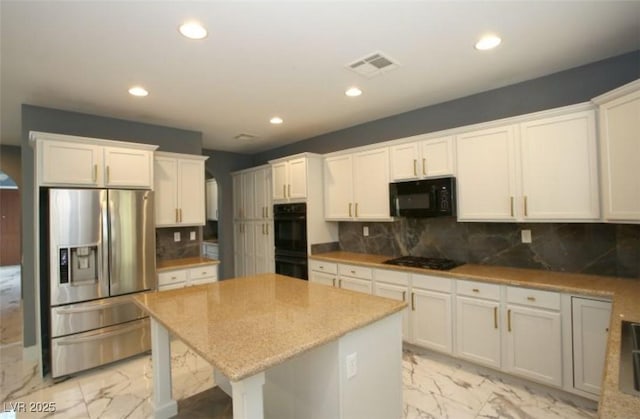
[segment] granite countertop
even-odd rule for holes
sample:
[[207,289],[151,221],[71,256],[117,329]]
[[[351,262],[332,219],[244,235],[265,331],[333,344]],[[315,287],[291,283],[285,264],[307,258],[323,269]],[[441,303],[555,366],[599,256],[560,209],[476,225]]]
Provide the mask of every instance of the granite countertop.
[[202,285],[135,296],[134,301],[154,318],[232,381],[237,381],[265,370],[310,349],[320,346],[405,308],[406,302],[393,300],[307,282],[276,274],[262,274]]
[[619,372],[621,329],[621,319],[640,323],[640,280],[580,274],[562,273],[539,270],[468,264],[460,266],[449,271],[439,271],[382,264],[391,257],[386,256],[366,254],[339,251],[313,255],[309,259],[355,264],[377,268],[397,270],[455,278],[476,280],[501,284],[535,288],[562,292],[611,298],[613,301],[602,390],[598,411],[601,418],[624,418],[637,417],[640,410],[640,398],[623,393],[619,389]]
[[185,258],[159,261],[156,264],[156,271],[159,272],[168,271],[178,269],[186,268],[190,268],[202,266],[219,264],[221,262],[219,260],[202,257],[191,257]]

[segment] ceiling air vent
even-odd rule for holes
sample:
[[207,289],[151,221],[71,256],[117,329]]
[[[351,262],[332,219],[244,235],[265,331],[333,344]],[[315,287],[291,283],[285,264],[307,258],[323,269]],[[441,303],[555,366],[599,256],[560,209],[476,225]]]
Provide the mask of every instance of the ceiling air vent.
[[378,51],[357,60],[347,65],[349,69],[365,77],[370,78],[384,73],[394,69],[398,68],[400,64],[381,52]]
[[233,137],[235,141],[236,140],[243,141],[252,140],[258,137],[255,135],[245,133],[241,133]]

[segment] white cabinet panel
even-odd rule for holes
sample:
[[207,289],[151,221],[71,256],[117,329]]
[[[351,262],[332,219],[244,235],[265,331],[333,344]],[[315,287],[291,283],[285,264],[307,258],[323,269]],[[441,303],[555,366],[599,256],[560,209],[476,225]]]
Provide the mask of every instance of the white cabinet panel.
[[599,108],[600,156],[602,183],[602,205],[605,219],[613,221],[623,221],[640,222],[640,177],[639,173],[640,157],[640,83],[636,81],[626,88],[630,92],[614,99],[601,102]]
[[368,294],[372,294],[372,284],[370,280],[365,280],[356,278],[346,277],[339,277],[338,282],[340,288],[346,289],[363,293]]
[[177,269],[169,271],[165,271],[158,273],[158,289],[161,291],[172,289],[182,288],[188,286],[200,285],[214,282],[218,280],[218,265],[206,265],[193,268]]
[[274,202],[297,202],[304,201],[307,197],[307,184],[308,180],[307,165],[307,157],[293,157],[288,159],[271,163],[271,167],[273,172],[272,197]]
[[423,290],[413,288],[411,295],[412,323],[412,334],[413,340],[416,344],[445,353],[452,353],[452,332],[451,295],[443,293]]
[[[407,301],[408,291],[407,286],[403,286],[376,281],[375,288],[375,295],[400,301]],[[411,341],[409,325],[409,308],[404,308],[403,313],[402,325],[403,339],[406,341]]]
[[325,193],[324,197],[325,213],[325,219],[347,219],[353,217],[352,199],[353,195],[353,183],[352,156],[350,154],[331,157],[326,158],[324,162],[324,181]]
[[337,279],[335,274],[328,273],[315,271],[311,270],[309,276],[309,281],[312,282],[321,284],[335,287]]
[[67,185],[75,185],[98,186],[102,183],[101,175],[102,171],[102,147],[90,144],[86,144],[58,141],[43,141],[41,151],[42,155],[40,157],[41,164],[40,177],[40,183],[44,185],[54,185],[58,184]]
[[415,141],[408,143],[402,144],[390,147],[390,158],[391,162],[390,167],[391,171],[390,178],[395,181],[416,179],[420,177],[418,165],[420,157],[419,152],[419,143]]
[[180,212],[180,225],[204,225],[205,215],[204,168],[204,160],[188,160],[184,159],[179,161],[179,171],[178,200]]
[[456,354],[460,357],[481,364],[497,368],[501,367],[501,330],[499,324],[499,302],[473,298],[456,296]]
[[561,331],[561,313],[509,304],[507,304],[507,358],[506,371],[518,375],[540,382],[558,387],[562,386],[562,354]]
[[457,160],[458,220],[502,220],[515,219],[515,202],[516,194],[515,175],[516,171],[515,162],[515,125],[506,126],[463,134],[457,137]]
[[454,166],[453,137],[447,137],[432,139],[421,142],[420,146],[421,152],[421,157],[419,165],[423,177],[443,176],[452,175],[455,173]]
[[289,180],[288,197],[291,199],[303,199],[307,197],[307,162],[306,158],[297,158],[289,161]]
[[154,193],[155,205],[155,221],[157,226],[178,224],[178,197],[177,193],[178,185],[178,161],[173,158],[156,157],[154,164],[154,179],[155,189]]
[[611,302],[601,301],[584,298],[572,297],[573,362],[574,382],[574,388],[596,395],[600,395],[602,378],[604,368],[611,310]]
[[207,220],[218,221],[218,187],[216,179],[210,179],[206,181],[206,188],[205,192],[206,196],[206,212]]
[[521,124],[522,200],[524,218],[534,220],[557,219],[589,220],[599,218],[599,207],[595,126],[595,116],[593,111],[585,111],[557,117],[542,119]]
[[104,184],[108,187],[119,188],[130,187],[149,188],[153,183],[153,152],[145,150],[131,149],[127,149],[115,147],[104,147],[104,165],[105,175]]

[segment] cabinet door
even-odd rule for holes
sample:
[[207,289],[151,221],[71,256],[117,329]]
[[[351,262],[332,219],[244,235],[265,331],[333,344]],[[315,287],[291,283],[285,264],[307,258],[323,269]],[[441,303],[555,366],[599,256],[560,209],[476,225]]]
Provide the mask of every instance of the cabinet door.
[[242,180],[242,174],[237,173],[232,176],[233,200],[234,218],[239,220],[244,219],[244,211],[243,207],[244,203],[244,198]]
[[153,152],[144,150],[110,147],[104,147],[104,183],[106,187],[121,188],[151,188],[153,185]]
[[421,142],[421,153],[419,165],[420,174],[427,177],[451,175],[454,175],[453,148],[453,137],[445,137],[441,138],[428,140]]
[[452,330],[451,295],[443,293],[423,290],[414,288],[411,297],[412,321],[412,334],[414,343],[437,351],[448,353],[452,353]]
[[254,273],[254,261],[253,256],[254,251],[253,228],[252,224],[248,222],[234,222],[234,265],[235,271],[234,273],[236,277],[250,275]]
[[256,172],[252,171],[243,173],[242,174],[242,189],[241,189],[243,197],[242,196],[244,218],[248,220],[257,219],[259,214],[257,213],[256,202],[255,177]]
[[611,303],[583,298],[573,297],[572,301],[573,357],[574,387],[580,390],[588,392],[596,395],[600,395],[602,376],[604,367],[611,311]]
[[288,178],[287,173],[288,169],[287,162],[279,162],[271,165],[272,169],[272,197],[274,201],[285,201],[287,198],[287,190]]
[[419,146],[417,142],[412,142],[390,147],[390,158],[391,162],[390,167],[391,172],[390,177],[393,181],[398,181],[416,179],[420,176],[419,171],[419,159],[418,148]]
[[155,218],[156,226],[162,226],[175,225],[179,223],[178,202],[178,195],[177,191],[178,187],[178,161],[173,158],[156,157],[154,161],[154,192]]
[[178,200],[180,211],[180,225],[205,225],[205,196],[204,173],[204,162],[200,160],[178,159],[179,171]]
[[599,218],[599,205],[594,111],[586,111],[562,116],[542,119],[521,124],[522,200],[523,209],[522,213],[525,219],[540,220],[551,219],[590,220]]
[[257,219],[265,219],[269,218],[271,202],[271,186],[270,179],[271,177],[270,172],[270,168],[263,168],[257,170],[254,175],[255,206],[254,211]]
[[[407,287],[391,284],[376,282],[375,287],[375,295],[400,301],[406,301],[408,296],[408,291]],[[403,322],[402,320],[403,338],[406,341],[410,341],[409,316],[409,311],[407,307],[403,311]]]
[[516,195],[515,180],[516,169],[515,162],[514,126],[508,126],[467,133],[457,136],[457,182],[458,204],[458,220],[515,220],[515,199]]
[[460,357],[481,364],[497,368],[501,365],[500,335],[499,318],[499,302],[466,297],[456,296],[456,354]]
[[349,219],[353,217],[353,205],[352,201],[353,193],[352,157],[350,154],[326,158],[324,162],[325,212],[325,219]]
[[98,146],[92,145],[59,141],[43,141],[42,144],[40,160],[41,164],[41,184],[46,185],[69,185],[102,186],[102,148]]
[[354,210],[353,214],[356,218],[361,220],[372,219],[387,219],[390,217],[389,198],[389,153],[388,148],[376,149],[354,154],[353,159],[354,203]]
[[544,310],[513,305],[507,305],[507,363],[506,368],[507,372],[522,376],[543,383],[558,387],[562,386],[562,357],[561,334],[561,320],[560,313]]
[[255,241],[255,273],[271,273],[275,272],[274,250],[273,227],[271,223],[263,221],[253,223],[253,237]]
[[600,152],[601,150],[603,205],[604,217],[608,220],[640,221],[640,177],[637,172],[640,165],[640,103],[640,90],[600,106]]
[[336,274],[329,274],[322,272],[310,271],[309,276],[309,281],[312,282],[330,286],[335,286],[336,282]]
[[299,158],[297,159],[293,159],[288,162],[289,167],[288,174],[287,196],[291,199],[303,199],[307,197],[307,169],[306,158]]
[[338,279],[339,287],[341,288],[359,292],[367,294],[372,294],[372,285],[371,281],[367,280],[360,279],[348,277],[341,277]]
[[218,189],[217,182],[214,178],[206,181],[206,212],[208,220],[217,221],[218,219]]

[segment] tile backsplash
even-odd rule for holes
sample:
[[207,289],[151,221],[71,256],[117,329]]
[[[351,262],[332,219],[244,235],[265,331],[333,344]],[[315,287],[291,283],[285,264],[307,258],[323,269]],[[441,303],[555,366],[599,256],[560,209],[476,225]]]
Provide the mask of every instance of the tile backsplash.
[[[192,257],[197,257],[201,255],[202,227],[175,227],[171,228],[156,228],[156,258],[158,261]],[[180,241],[176,242],[174,239],[174,233],[180,233]],[[190,233],[195,231],[196,235],[195,240],[190,240]]]
[[[640,225],[586,223],[458,223],[455,217],[420,218],[405,218],[389,223],[374,223],[340,222],[339,227],[340,250],[394,256],[409,255],[447,258],[468,263],[551,270],[555,271],[607,275],[640,279]],[[521,243],[521,230],[531,230],[532,244]],[[363,226],[369,226],[369,237],[363,237]]]

